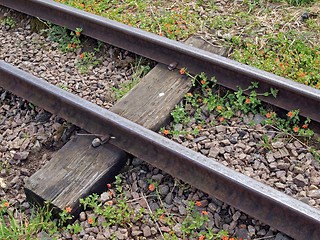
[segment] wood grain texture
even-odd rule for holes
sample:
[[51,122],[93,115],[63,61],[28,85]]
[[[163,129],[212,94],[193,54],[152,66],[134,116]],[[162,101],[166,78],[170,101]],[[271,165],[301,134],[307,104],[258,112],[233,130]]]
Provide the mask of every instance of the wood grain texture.
[[77,212],[79,203],[79,199],[84,197],[93,192],[100,191],[107,188],[106,183],[113,181],[113,177],[118,173],[125,163],[127,158],[126,153],[109,144],[104,144],[98,148],[94,148],[90,145],[94,137],[82,136],[77,136],[71,140],[53,156],[51,160],[42,168],[34,174],[26,181],[25,186],[26,192],[29,197],[36,202],[41,203],[45,200],[50,202],[53,206],[63,210],[67,205],[73,207],[73,213]]
[[[181,101],[186,93],[191,89],[191,81],[187,77],[180,74],[179,70],[169,71],[166,65],[159,64],[154,68],[129,92],[111,109],[111,111],[145,127],[152,130],[157,131],[170,120],[170,112],[174,109],[175,105]],[[226,56],[228,51],[227,48],[215,46],[198,37],[191,37],[185,43],[217,54]]]
[[[25,191],[28,199],[41,204],[45,201],[49,201],[57,209],[63,209],[68,206],[72,207],[74,215],[79,213],[79,199],[84,197],[94,192],[100,193],[106,189],[106,184],[112,180],[115,175],[119,172],[127,159],[125,152],[109,144],[105,144],[97,148],[93,148],[91,144],[93,137],[85,136],[76,136],[57,152],[48,163],[28,179],[25,184]],[[191,85],[191,81],[180,74],[178,70],[169,71],[167,67],[159,63],[155,68],[150,71],[133,89],[118,102],[114,106],[111,111],[124,117],[145,127],[156,131],[166,124],[170,117],[170,113],[190,89]],[[209,44],[200,38],[193,38],[188,40],[188,44],[208,50],[218,54],[226,54],[227,51]]]
[[158,130],[170,119],[170,112],[174,107],[184,96],[191,86],[191,82],[187,78],[182,76],[178,71],[169,71],[166,65],[159,64],[154,68],[127,94],[111,109],[111,111],[143,126],[149,129]]

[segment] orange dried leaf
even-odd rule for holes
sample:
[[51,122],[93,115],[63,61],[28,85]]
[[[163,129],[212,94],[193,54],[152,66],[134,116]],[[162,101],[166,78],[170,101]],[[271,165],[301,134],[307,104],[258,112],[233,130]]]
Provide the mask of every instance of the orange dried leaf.
[[163,129],[163,134],[166,135],[167,135],[171,132],[170,131],[165,129],[164,131]]
[[72,210],[73,209],[69,206],[65,208],[65,211],[68,213],[70,213]]
[[266,115],[266,116],[268,119],[272,117],[270,116],[272,116],[270,112],[269,111]]
[[150,191],[154,191],[155,189],[155,185],[154,184],[150,184],[148,188]]
[[93,218],[88,218],[88,223],[91,224],[94,222]]

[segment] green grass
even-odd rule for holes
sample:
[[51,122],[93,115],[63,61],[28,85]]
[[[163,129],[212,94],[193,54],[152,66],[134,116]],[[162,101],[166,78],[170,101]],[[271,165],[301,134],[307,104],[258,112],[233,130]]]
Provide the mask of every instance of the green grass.
[[17,24],[15,19],[9,16],[6,17],[1,20],[1,24],[5,25],[8,29],[14,28],[16,25]]
[[[180,239],[172,228],[178,223],[176,214],[168,213],[162,202],[158,188],[158,182],[150,182],[148,187],[151,194],[155,193],[155,195],[160,204],[163,204],[154,213],[148,208],[135,209],[132,204],[137,204],[138,199],[127,199],[125,192],[121,185],[122,181],[121,177],[117,175],[114,187],[109,190],[113,193],[113,199],[104,204],[98,201],[99,196],[95,194],[91,195],[80,201],[85,209],[91,209],[96,217],[102,216],[106,220],[102,223],[104,227],[109,227],[116,225],[121,227],[130,228],[133,224],[148,222],[152,221],[155,225],[168,227],[172,230],[168,233],[163,233],[163,238],[167,240]],[[186,210],[188,211],[181,224],[182,239],[198,239],[202,236],[206,239],[214,239],[219,240],[228,235],[227,231],[221,231],[218,233],[214,233],[213,228],[208,226],[209,220],[207,211],[199,211],[195,205],[201,206],[200,202],[189,201]],[[91,220],[91,226],[99,226],[95,218]]]
[[47,206],[39,209],[33,209],[31,215],[32,216],[27,216],[21,211],[17,209],[11,209],[9,203],[5,200],[1,202],[0,213],[0,239],[16,240],[25,239],[37,239],[37,234],[42,231],[46,232],[51,235],[52,235],[58,231],[58,226],[56,222],[52,220],[52,213]]
[[[177,217],[176,214],[168,213],[163,205],[153,213],[149,208],[142,208],[137,209],[137,204],[140,199],[127,199],[125,191],[122,186],[122,178],[118,175],[114,184],[107,184],[108,188],[106,191],[110,192],[112,199],[104,203],[99,201],[99,195],[95,194],[90,195],[85,198],[80,200],[80,202],[85,211],[90,211],[91,215],[86,220],[90,227],[109,228],[113,226],[130,229],[134,225],[138,225],[146,223],[150,221],[159,226],[165,226],[171,229],[169,233],[162,233],[164,238],[168,240],[178,239],[173,227],[182,220],[181,225],[181,232],[185,240],[198,238],[202,236],[206,239],[212,239],[219,240],[228,235],[226,231],[214,232],[212,228],[208,226],[209,220],[207,212],[198,210],[196,206],[201,206],[200,202],[188,201],[187,212],[185,217]],[[63,211],[59,213],[60,219],[54,218],[48,204],[42,208],[35,208],[29,216],[18,210],[13,208],[7,201],[2,201],[0,208],[0,239],[17,240],[23,239],[30,240],[40,239],[38,235],[40,232],[47,237],[53,239],[57,239],[62,232],[73,234],[79,234],[83,229],[78,220],[71,224],[66,222],[73,218],[69,213],[72,209],[67,206]],[[157,182],[151,182],[149,186],[149,194],[156,198],[162,204]],[[111,235],[111,239],[117,239],[115,235]]]
[[102,62],[95,56],[97,54],[94,52],[84,52],[80,54],[77,63],[76,61],[76,66],[81,74],[83,74],[88,72],[93,68],[97,66]]
[[144,59],[140,57],[139,59],[135,61],[135,64],[132,64],[131,67],[133,73],[130,81],[127,81],[123,83],[119,86],[117,87],[113,87],[112,90],[114,91],[116,99],[118,100],[122,98],[125,95],[135,86],[140,82],[141,78],[143,78],[151,69],[151,68],[148,64],[146,65],[143,61]]
[[64,3],[77,8],[81,9],[130,25],[173,39],[182,39],[197,31],[197,28],[203,24],[202,19],[198,19],[198,16],[195,10],[200,6],[197,2],[194,7],[190,2],[185,0],[177,2],[178,1],[167,1],[164,5],[162,1],[129,0],[121,1],[121,2],[113,0],[107,1],[98,1],[92,0],[86,1],[58,0],[58,2]]
[[59,47],[62,52],[74,52],[81,47],[81,42],[80,37],[82,30],[81,28],[77,28],[76,31],[69,31],[67,28],[49,23],[48,25],[47,23],[47,28],[41,31],[47,35],[49,40],[59,43]]
[[[319,62],[320,24],[317,18],[311,17],[300,23],[297,28],[296,22],[300,22],[299,15],[317,5],[316,1],[308,0],[246,0],[234,6],[231,0],[221,13],[214,1],[207,0],[189,1],[175,1],[171,0],[165,1],[153,0],[155,1],[131,0],[118,1],[112,0],[107,1],[57,0],[56,1],[139,28],[176,40],[185,39],[191,35],[204,32],[213,35],[215,39],[217,35],[222,36],[221,44],[225,44],[233,47],[234,51],[230,57],[236,60],[316,88],[320,88],[319,77]],[[278,4],[276,9],[272,7],[271,3]],[[289,9],[287,4],[292,5]]]
[[307,5],[315,2],[315,0],[287,0],[285,1],[291,5],[296,6],[298,6]]
[[299,82],[316,88],[320,88],[320,47],[318,46],[311,47],[305,44],[305,38],[292,32],[286,33],[287,34],[280,32],[275,35],[268,35],[263,37],[258,41],[254,42],[250,40],[243,41],[240,45],[240,47],[233,52],[232,57],[238,61],[276,74],[287,78],[294,79]]

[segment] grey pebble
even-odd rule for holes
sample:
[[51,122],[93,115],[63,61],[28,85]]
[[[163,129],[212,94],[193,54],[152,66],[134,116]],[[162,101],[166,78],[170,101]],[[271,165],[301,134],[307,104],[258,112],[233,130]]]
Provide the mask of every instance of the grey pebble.
[[315,189],[317,190],[312,190],[308,191],[307,196],[314,198],[316,198],[320,199],[320,189]]
[[158,188],[159,192],[161,196],[166,196],[169,192],[170,188],[166,185],[159,185]]
[[282,233],[277,233],[276,238],[275,236],[275,240],[290,240],[290,238],[285,235],[281,234]]
[[151,228],[147,225],[142,228],[142,229],[144,237],[150,237],[152,235],[151,232]]
[[29,152],[19,152],[15,153],[13,158],[16,160],[24,160],[28,158],[29,154]]
[[293,178],[293,182],[298,186],[300,187],[304,187],[308,182],[308,180],[304,178],[305,177],[301,174],[298,174],[297,176]]
[[241,214],[238,210],[237,212],[234,213],[232,217],[233,220],[236,221],[240,218]]
[[165,198],[165,203],[169,205],[171,205],[173,200],[173,196],[171,192],[169,192]]
[[157,174],[152,176],[152,180],[154,180],[158,182],[156,183],[161,183],[162,180],[164,176],[161,174]]
[[261,124],[265,119],[266,121],[266,117],[261,115],[262,114],[257,114],[255,115],[253,120],[255,124]]
[[180,205],[178,206],[179,214],[183,215],[183,216],[187,214],[186,208],[182,205]]
[[139,230],[133,230],[131,233],[132,236],[138,236],[143,234],[143,232]]
[[79,216],[79,220],[82,221],[86,221],[86,213],[84,212],[80,212]]
[[103,203],[107,201],[112,199],[112,194],[109,190],[108,192],[103,192],[100,196],[99,201]]
[[95,239],[98,240],[106,240],[107,239],[102,233],[98,233]]
[[236,137],[233,136],[229,138],[230,143],[233,144],[239,143],[238,142],[238,141]]

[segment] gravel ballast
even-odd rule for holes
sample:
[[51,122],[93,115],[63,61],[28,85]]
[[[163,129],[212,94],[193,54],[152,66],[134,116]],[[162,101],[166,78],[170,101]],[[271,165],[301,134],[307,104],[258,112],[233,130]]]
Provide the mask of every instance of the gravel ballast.
[[[253,121],[258,115],[249,114],[249,116],[243,116],[231,119],[228,124],[224,125],[210,126],[210,122],[215,116],[203,117],[209,123],[203,126],[198,136],[187,135],[175,136],[171,138],[187,147],[188,147],[233,169],[257,180],[289,195],[319,209],[320,207],[320,191],[319,187],[320,179],[320,167],[319,163],[307,149],[307,146],[294,137],[288,137],[281,133],[257,124],[253,128],[243,122],[244,119],[249,122]],[[196,127],[194,118],[189,125],[190,130]],[[269,143],[264,143],[263,140],[264,135],[269,137]],[[173,130],[182,127],[178,125],[167,127]],[[264,117],[259,115],[260,119]],[[187,130],[188,126],[184,126]]]
[[45,33],[39,33],[32,31],[30,18],[24,18],[14,12],[8,13],[5,8],[1,10],[4,17],[11,16],[15,17],[17,15],[21,18],[16,27],[9,29],[6,25],[2,24],[0,28],[0,42],[1,46],[0,51],[0,59],[16,66],[23,70],[47,81],[52,84],[60,87],[100,106],[109,109],[114,103],[116,99],[113,89],[132,80],[134,68],[131,66],[137,63],[134,55],[122,50],[106,44],[102,47],[96,59],[101,63],[94,67],[90,64],[86,67],[87,73],[81,74],[78,64],[81,59],[81,52],[92,51],[97,47],[97,42],[91,39],[83,37],[83,46],[74,52],[70,52],[64,53],[60,51],[59,44],[49,40]]

